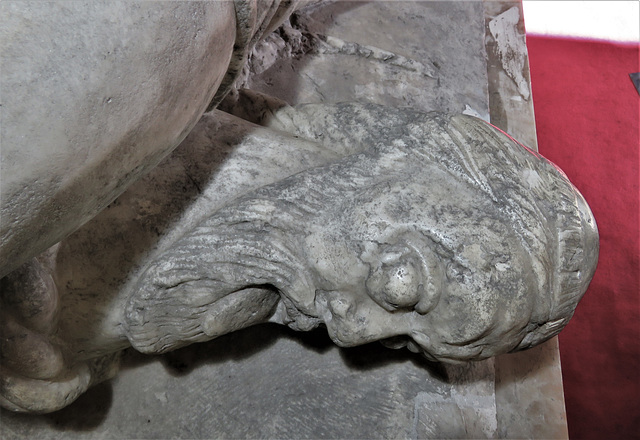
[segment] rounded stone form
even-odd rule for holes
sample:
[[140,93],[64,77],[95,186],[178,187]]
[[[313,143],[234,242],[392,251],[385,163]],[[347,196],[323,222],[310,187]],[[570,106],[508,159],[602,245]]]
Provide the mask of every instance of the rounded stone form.
[[99,212],[144,172],[154,166],[182,140],[201,116],[227,71],[236,35],[236,20],[233,2],[3,2],[0,6],[0,38],[2,74],[0,78],[2,123],[1,137],[0,236],[0,278],[27,259],[57,242]]

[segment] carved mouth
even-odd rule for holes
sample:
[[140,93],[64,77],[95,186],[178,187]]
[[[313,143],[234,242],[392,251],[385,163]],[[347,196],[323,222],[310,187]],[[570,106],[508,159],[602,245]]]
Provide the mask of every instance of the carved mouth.
[[326,327],[329,336],[336,345],[343,347],[357,345],[349,340],[351,335],[346,335],[344,327],[349,327],[348,323],[353,314],[353,307],[340,293],[335,291],[317,290],[315,298],[315,308],[317,314]]
[[401,349],[407,346],[411,339],[407,336],[395,336],[393,337],[387,338],[380,341],[382,345],[388,348],[393,349]]
[[[405,335],[402,335],[384,339],[380,341],[385,347],[393,349],[401,349],[406,347],[408,350],[414,353],[419,353],[425,355],[425,350],[411,337]],[[430,357],[427,354],[426,357]]]

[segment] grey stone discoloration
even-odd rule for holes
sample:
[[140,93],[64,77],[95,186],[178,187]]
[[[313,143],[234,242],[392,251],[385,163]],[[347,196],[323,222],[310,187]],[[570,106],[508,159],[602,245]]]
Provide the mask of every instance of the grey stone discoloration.
[[[0,372],[0,401],[5,408],[43,412],[66,406],[89,386],[116,374],[121,350],[131,343],[143,352],[159,353],[197,341],[219,338],[155,358],[125,354],[123,374],[109,384],[100,385],[67,409],[39,419],[3,413],[2,437],[202,437],[388,438],[530,436],[539,433],[549,410],[538,411],[550,388],[537,374],[509,368],[519,363],[544,371],[535,353],[508,363],[493,359],[444,367],[431,364],[402,350],[386,350],[376,345],[342,349],[330,344],[324,327],[298,337],[271,325],[242,328],[269,320],[301,331],[326,326],[337,345],[350,346],[382,338],[388,348],[407,348],[447,362],[483,357],[515,347],[526,348],[559,330],[586,280],[571,260],[562,259],[564,249],[545,234],[557,227],[582,228],[593,241],[591,216],[571,190],[541,207],[538,198],[557,189],[535,174],[537,159],[514,156],[517,168],[524,162],[524,175],[503,175],[510,159],[490,155],[516,145],[478,121],[461,117],[429,116],[417,110],[446,110],[488,117],[481,9],[493,18],[510,8],[494,2],[331,3],[297,13],[263,43],[255,43],[296,6],[296,2],[235,2],[236,46],[215,103],[231,89],[223,109],[269,128],[260,128],[218,112],[207,114],[179,150],[84,227],[4,281],[2,312],[12,312],[3,330],[2,353],[12,358]],[[287,106],[288,102],[345,100],[415,107],[410,111],[358,104]],[[533,296],[515,295],[524,305],[513,314],[503,293],[529,289]],[[569,232],[561,241],[580,248],[580,238]],[[544,276],[540,269],[555,264],[566,270]],[[516,86],[497,62],[503,85]],[[484,295],[481,287],[486,279],[497,284]],[[594,261],[593,247],[577,259]],[[412,148],[428,153],[412,161]],[[236,89],[245,85],[271,94]],[[481,332],[495,318],[502,324]],[[513,132],[513,114],[503,128]],[[533,396],[532,387],[540,386],[543,396]],[[22,302],[19,290],[33,289]],[[518,423],[519,412],[532,423]],[[238,75],[247,55],[246,70]]]
[[[561,374],[559,353],[557,345],[558,341],[556,337],[549,343],[542,344],[530,350],[516,353],[500,358],[496,358],[496,392],[495,396],[498,409],[498,438],[525,438],[536,432],[537,438],[568,439],[563,394],[558,392],[558,378]],[[554,410],[550,415],[544,412]]]
[[[567,439],[568,435],[562,387],[562,375],[560,363],[557,337],[528,351],[495,357],[496,381],[496,403],[498,419],[498,430],[500,438],[523,438],[530,437]],[[520,18],[516,26],[515,33],[522,36],[525,32],[521,1],[506,0],[502,1],[484,1],[486,32],[487,63],[489,84],[489,97],[492,123],[537,151],[536,129],[535,131],[533,100],[524,100],[518,91],[515,83],[503,69],[489,25],[494,19],[510,9],[517,7]],[[521,74],[529,81],[529,70],[526,64]]]
[[[65,351],[66,359],[86,362],[126,347],[126,338],[135,348],[146,353],[160,353],[268,320],[306,331],[323,323],[336,344],[350,346],[392,338],[388,345],[423,352],[428,359],[453,362],[481,359],[540,342],[557,333],[570,317],[596,263],[587,251],[593,245],[595,226],[571,184],[553,166],[479,119],[358,104],[284,107],[269,120],[274,128],[294,130],[293,137],[259,128],[220,113],[199,125],[187,145],[156,171],[132,187],[117,203],[60,245],[53,268],[61,300],[60,323],[50,345]],[[205,164],[198,163],[197,150],[229,143],[235,148]],[[101,271],[131,245],[139,249],[134,263],[115,265],[110,276]],[[87,259],[84,252],[106,245],[115,250]],[[185,211],[183,187],[189,181],[194,200]],[[584,278],[569,279],[576,263],[585,273]],[[288,149],[288,167],[278,166],[283,149]],[[275,182],[244,194],[249,174],[252,187]],[[227,131],[210,131],[224,120]],[[69,274],[83,265],[83,278]],[[182,176],[183,167],[202,173]],[[254,139],[263,144],[255,150]],[[458,194],[453,204],[450,193]],[[569,262],[563,252],[573,256]]]
[[[166,324],[156,324],[154,316],[168,316],[176,307],[174,297],[186,302],[192,289],[194,306],[252,285],[272,285],[285,299],[274,320],[304,331],[324,322],[336,344],[347,346],[398,336],[411,336],[410,345],[432,359],[454,361],[486,358],[515,348],[532,346],[556,334],[569,318],[593,273],[597,240],[594,221],[577,192],[554,167],[488,125],[473,118],[423,114],[364,105],[316,106],[314,122],[334,127],[325,141],[375,146],[335,163],[298,174],[233,202],[189,232],[147,269],[127,309],[128,336],[140,350],[152,343],[150,351],[162,351],[181,341],[181,331]],[[448,303],[465,301],[468,294],[475,300],[454,313]],[[408,327],[402,321],[420,320],[419,315],[426,316],[426,330],[419,324]],[[450,193],[458,195],[454,205],[447,201]],[[431,316],[447,316],[436,325]],[[326,118],[316,118],[327,107]],[[353,129],[356,136],[344,138]],[[201,331],[189,323],[190,331]]]
[[[56,413],[39,417],[4,413],[0,433],[6,438],[82,439],[87,438],[180,438],[299,438],[303,439],[360,437],[373,439],[412,438],[413,401],[419,393],[446,393],[449,386],[437,368],[416,356],[400,351],[388,351],[384,357],[378,344],[346,349],[335,347],[322,331],[295,333],[280,326],[267,325],[236,332],[207,343],[197,344],[159,358],[128,352],[122,362],[128,369],[113,380],[114,394],[108,384],[98,386],[67,408]],[[121,399],[116,393],[118,389],[138,390]]]
[[0,248],[0,276],[5,275],[32,256],[52,245],[94,216],[146,170],[151,169],[183,139],[199,118],[216,90],[228,66],[236,26],[233,4],[228,2],[182,2],[170,3],[91,2],[44,3],[11,1],[0,4],[0,44],[2,48],[2,73],[0,77],[2,92],[2,158]]
[[154,167],[183,140],[211,102],[218,103],[230,89],[250,50],[263,35],[272,31],[300,4],[299,0],[272,1],[240,0],[204,2],[115,2],[107,1],[52,3],[11,1],[0,4],[0,43],[2,50],[0,86],[2,91],[1,173],[0,276],[5,275],[33,256],[49,247],[88,221],[146,172]]
[[[43,325],[51,325],[55,336],[51,341],[51,349],[63,350],[69,363],[93,358],[126,347],[121,337],[120,326],[123,321],[123,297],[128,283],[137,279],[138,271],[153,254],[166,247],[210,212],[233,198],[258,186],[270,183],[311,166],[325,163],[339,155],[313,143],[254,126],[225,114],[207,114],[173,157],[133,186],[90,223],[51,250],[47,263],[54,272],[56,290],[44,291],[57,306],[55,319],[42,317],[37,321]],[[18,307],[28,305],[28,310],[17,310],[16,317],[25,320],[40,306],[31,302],[25,292],[31,290],[32,295],[43,290],[36,288],[43,282],[36,278],[28,287],[23,283],[13,286],[6,285],[21,276],[19,272],[5,279],[4,297]]]
[[[419,392],[415,399],[415,411],[413,432],[412,438],[471,438],[475,439],[492,438],[497,438],[497,418],[495,396],[494,373],[493,360],[480,363],[472,363],[461,366],[447,366],[447,378],[451,386],[437,388],[436,392]],[[437,407],[437,411],[432,410]]]
[[[47,255],[21,271],[42,277],[24,276],[18,271],[3,281],[3,301],[7,301],[12,309],[2,307],[4,313],[12,312],[13,319],[18,319],[16,331],[24,333],[28,327],[38,331],[36,338],[49,351],[64,354],[67,367],[48,375],[48,379],[61,376],[77,362],[84,362],[126,347],[120,328],[123,317],[122,295],[128,282],[137,278],[140,267],[153,253],[166,246],[194,225],[215,206],[220,206],[233,197],[316,164],[323,163],[338,156],[310,142],[262,129],[222,113],[206,116],[172,157],[126,192],[90,223],[49,251]],[[37,364],[37,368],[48,370],[47,363],[59,364],[57,354]],[[49,309],[44,309],[40,302],[49,297]],[[22,345],[15,350],[27,352],[29,347]],[[26,372],[22,362],[16,371]],[[96,376],[103,377],[101,371],[94,371]],[[4,377],[12,375],[5,368]],[[29,281],[29,287],[19,280]],[[30,301],[34,295],[39,302]],[[54,287],[42,290],[39,286]],[[41,309],[50,311],[37,314]]]
[[[486,34],[485,38],[489,88],[489,97],[491,122],[531,148],[537,151],[537,140],[535,131],[534,116],[533,100],[529,98],[525,99],[518,88],[524,80],[529,85],[530,79],[528,61],[526,54],[525,33],[522,6],[521,2],[517,0],[506,0],[502,1],[483,1],[485,13]],[[511,63],[506,52],[512,53]],[[502,53],[497,47],[502,46]],[[518,52],[524,52],[524,57]],[[513,19],[517,19],[514,26]],[[508,17],[511,21],[503,19]],[[510,69],[510,74],[506,69]]]
[[313,0],[228,0],[233,2],[236,14],[236,26],[235,41],[228,68],[215,95],[209,104],[208,110],[214,109],[224,98],[232,88],[246,64],[249,54],[261,38],[276,29],[295,9],[303,4],[313,3]]
[[495,43],[496,50],[504,70],[507,74],[516,84],[519,92],[523,99],[528,100],[530,96],[530,85],[523,73],[526,67],[526,56],[525,35],[519,33],[517,26],[520,21],[520,10],[516,5],[490,21],[488,26]]
[[[256,46],[249,59],[245,74],[236,84],[237,88],[248,88],[277,97],[291,104],[322,102],[360,101],[427,111],[463,112],[468,105],[488,120],[486,66],[484,57],[476,56],[483,52],[484,30],[481,2],[359,2],[339,1],[321,5],[294,15],[279,31],[269,36]],[[450,32],[453,21],[464,24],[464,28]]]

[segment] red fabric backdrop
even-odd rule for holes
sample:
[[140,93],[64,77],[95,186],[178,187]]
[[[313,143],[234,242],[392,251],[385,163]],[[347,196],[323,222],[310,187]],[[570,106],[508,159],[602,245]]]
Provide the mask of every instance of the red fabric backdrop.
[[584,195],[593,210],[600,232],[600,255],[598,267],[590,287],[572,319],[559,338],[569,432],[571,439],[623,439],[640,438],[640,277],[639,167],[640,98],[627,74],[640,71],[638,45],[528,36],[532,88],[540,152],[561,167]]

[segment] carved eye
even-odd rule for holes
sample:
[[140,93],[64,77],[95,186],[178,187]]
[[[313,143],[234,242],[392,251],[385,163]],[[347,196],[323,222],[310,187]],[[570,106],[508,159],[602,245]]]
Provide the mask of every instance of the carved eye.
[[424,261],[416,251],[408,246],[395,245],[386,249],[376,266],[372,264],[366,285],[369,296],[379,305],[386,310],[391,311],[414,308],[419,314],[425,314],[436,305],[440,292],[436,282],[441,278],[436,275],[437,269],[435,261]]

